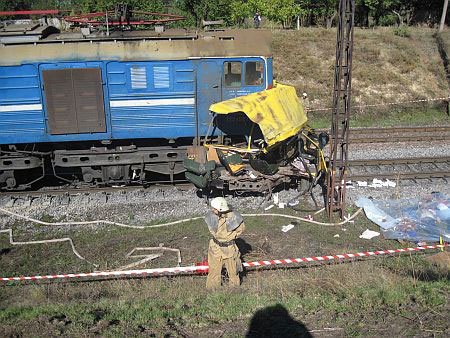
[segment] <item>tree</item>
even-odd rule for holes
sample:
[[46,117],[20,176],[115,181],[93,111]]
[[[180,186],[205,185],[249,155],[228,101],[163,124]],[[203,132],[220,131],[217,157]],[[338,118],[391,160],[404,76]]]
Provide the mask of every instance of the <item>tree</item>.
[[390,24],[395,23],[395,17],[398,17],[398,25],[409,24],[413,16],[414,12],[420,4],[421,1],[414,0],[410,1],[406,0],[364,0],[364,4],[370,9],[370,14],[374,19],[376,27],[381,24],[389,25]]
[[206,0],[178,0],[175,5],[188,12],[195,20],[197,28],[200,26],[202,20],[211,20],[224,19],[227,21],[231,21],[229,16],[230,12],[231,0],[218,0],[214,1]]
[[239,27],[244,24],[246,18],[251,17],[252,15],[250,4],[241,0],[234,0],[231,2],[230,11],[230,18],[233,23],[238,25]]
[[295,3],[295,0],[248,0],[249,6],[253,13],[259,12],[263,16],[267,17],[270,20],[282,24],[283,28],[288,28],[292,26],[293,19],[300,13],[300,6]]
[[369,18],[370,8],[366,5],[366,1],[364,0],[356,0],[355,9],[355,23],[360,25],[358,26],[363,27],[368,27],[369,25]]
[[[165,8],[163,2],[160,0],[149,1],[137,0],[130,0],[126,1],[122,0],[82,0],[78,6],[83,13],[96,12],[103,12],[109,10],[113,10],[117,4],[126,3],[131,6],[132,10],[136,10],[152,12],[163,12]],[[76,7],[74,3],[73,7]]]
[[32,1],[30,0],[22,0],[18,1],[11,1],[1,2],[0,5],[1,8],[6,11],[28,10],[32,10]]
[[316,16],[321,19],[319,21],[323,22],[326,28],[329,29],[332,27],[333,21],[335,18],[337,14],[338,4],[339,6],[339,0],[320,0],[316,3],[317,5],[314,12]]

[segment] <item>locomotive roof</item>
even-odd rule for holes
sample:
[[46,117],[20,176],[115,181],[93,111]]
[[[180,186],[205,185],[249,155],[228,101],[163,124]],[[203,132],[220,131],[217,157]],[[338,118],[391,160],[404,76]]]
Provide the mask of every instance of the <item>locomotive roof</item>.
[[140,31],[114,31],[108,36],[103,32],[84,35],[79,32],[60,33],[52,27],[40,27],[38,35],[34,29],[29,29],[19,32],[16,26],[14,30],[4,30],[0,32],[0,65],[15,65],[30,62],[84,61],[95,60],[111,60],[130,61],[153,60],[175,60],[205,57],[260,56],[271,57],[271,35],[269,31],[252,29],[244,30],[231,30],[209,31],[202,32],[181,30],[169,30],[159,33],[155,31],[144,30]]

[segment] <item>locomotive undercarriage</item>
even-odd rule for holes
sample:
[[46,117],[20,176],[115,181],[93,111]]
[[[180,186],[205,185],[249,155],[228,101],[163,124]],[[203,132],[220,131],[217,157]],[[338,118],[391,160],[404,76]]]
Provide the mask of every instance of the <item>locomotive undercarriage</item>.
[[184,172],[182,162],[186,155],[186,146],[175,147],[171,146],[147,147],[139,147],[134,145],[112,147],[91,147],[87,149],[63,150],[48,150],[41,152],[17,150],[15,146],[10,146],[11,150],[0,152],[0,190],[23,190],[28,188],[45,177],[52,177],[61,182],[77,185],[83,184],[88,185],[141,184],[145,185],[156,181],[161,182],[175,182],[178,175]]
[[185,172],[182,163],[186,153],[186,147],[171,148],[167,147],[138,147],[133,146],[119,146],[113,149],[109,149],[105,147],[94,147],[88,150],[77,151],[63,150],[58,150],[54,152],[53,165],[55,169],[55,176],[65,179],[58,174],[58,168],[75,169],[81,170],[81,178],[84,183],[95,184],[112,184],[123,183],[128,184],[132,182],[143,184],[147,182],[151,182],[151,174],[156,174],[167,175],[167,181],[174,182],[175,175]]
[[256,176],[254,172],[246,173],[239,176],[234,176],[225,170],[222,171],[218,181],[212,180],[211,186],[220,189],[226,188],[230,191],[247,192],[257,192],[261,193],[268,192],[281,185],[292,186],[299,186],[301,180],[307,180],[310,178],[307,173],[289,165],[290,166],[279,167],[277,173],[273,175],[266,175],[259,173]]
[[[68,184],[90,186],[115,185],[122,184],[127,185],[134,184],[145,185],[157,182],[174,183],[178,181],[185,181],[184,173],[189,172],[189,167],[186,171],[185,162],[191,152],[204,153],[206,148],[238,147],[243,145],[235,138],[227,138],[224,146],[220,145],[219,139],[214,138],[208,147],[200,146],[190,146],[192,140],[181,145],[146,146],[134,145],[114,145],[83,148],[78,144],[78,149],[57,149],[41,148],[28,152],[26,147],[18,148],[11,146],[6,150],[2,150],[0,156],[0,190],[25,190],[45,177]],[[319,174],[318,165],[318,149],[310,143],[305,144],[300,135],[282,143],[269,153],[263,156],[257,156],[250,160],[248,156],[244,156],[238,172],[233,172],[230,167],[215,164],[213,169],[197,177],[205,181],[205,187],[192,182],[203,190],[211,188],[233,192],[251,192],[264,193],[282,185],[287,186],[299,186],[302,181],[315,182]],[[276,156],[276,169],[273,173],[267,165],[272,166],[270,156]]]
[[11,151],[6,154],[2,154],[0,157],[0,188],[10,190],[14,189],[21,190],[40,180],[44,177],[45,173],[44,159],[40,156],[32,156],[18,152]]

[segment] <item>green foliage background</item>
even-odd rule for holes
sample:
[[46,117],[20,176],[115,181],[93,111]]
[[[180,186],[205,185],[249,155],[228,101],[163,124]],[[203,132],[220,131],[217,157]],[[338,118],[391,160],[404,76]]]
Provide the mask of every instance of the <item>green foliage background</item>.
[[[202,20],[214,20],[223,19],[228,26],[253,26],[253,15],[258,12],[263,18],[263,24],[275,25],[285,28],[293,27],[298,17],[301,26],[323,26],[329,28],[335,25],[336,11],[339,0],[186,0],[78,0],[1,0],[0,5],[0,10],[59,9],[85,13],[113,9],[115,4],[126,2],[136,10],[177,14],[185,15],[187,19],[180,25],[193,27],[201,25]],[[438,24],[440,17],[444,0],[356,0],[356,24],[363,27],[417,24],[431,26]]]

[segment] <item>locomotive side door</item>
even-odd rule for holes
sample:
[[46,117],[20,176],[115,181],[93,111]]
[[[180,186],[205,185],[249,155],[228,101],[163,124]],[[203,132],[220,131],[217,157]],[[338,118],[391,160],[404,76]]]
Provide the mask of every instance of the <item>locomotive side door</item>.
[[40,65],[40,69],[43,82],[43,87],[48,123],[49,134],[53,135],[68,134],[99,133],[106,133],[106,119],[104,105],[104,98],[102,72],[99,63],[91,63],[89,64],[46,64]]
[[197,136],[202,136],[206,135],[211,120],[211,116],[209,113],[209,108],[211,104],[222,101],[221,79],[222,77],[222,62],[218,60],[200,60],[197,69],[197,77],[196,81],[197,85],[197,96],[196,100],[197,104]]

